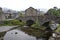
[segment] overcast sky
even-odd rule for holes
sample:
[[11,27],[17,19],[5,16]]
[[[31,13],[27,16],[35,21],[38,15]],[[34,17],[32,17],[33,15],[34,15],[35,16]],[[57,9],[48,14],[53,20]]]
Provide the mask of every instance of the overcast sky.
[[42,9],[47,9],[51,8],[55,6],[59,8],[60,8],[60,0],[0,0],[0,7],[9,8],[9,9],[18,10],[24,10],[31,6],[32,7],[36,8],[37,9],[44,8]]

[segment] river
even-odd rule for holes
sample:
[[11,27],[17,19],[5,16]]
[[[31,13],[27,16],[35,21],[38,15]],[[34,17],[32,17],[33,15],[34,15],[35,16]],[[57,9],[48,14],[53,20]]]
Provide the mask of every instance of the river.
[[[35,37],[31,35],[29,35],[26,33],[22,31],[17,29],[12,29],[14,30],[11,30],[7,32],[6,33],[4,37],[2,38],[5,40],[46,40],[44,38],[40,38],[38,39]],[[15,26],[11,26],[13,27],[7,26],[8,27],[4,26],[2,27],[0,27],[0,32],[6,31],[12,28],[17,27]]]
[[28,34],[25,33],[19,30],[15,29],[16,30],[12,30],[6,33],[4,37],[4,40],[36,40],[36,38],[28,35]]

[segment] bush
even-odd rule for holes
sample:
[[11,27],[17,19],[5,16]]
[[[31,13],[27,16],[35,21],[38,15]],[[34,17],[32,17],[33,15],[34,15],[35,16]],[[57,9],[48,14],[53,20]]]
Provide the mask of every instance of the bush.
[[10,20],[11,24],[15,25],[19,25],[20,23],[20,21],[16,20],[11,20],[11,22]]
[[6,26],[9,25],[7,26],[17,25],[24,26],[26,24],[23,22],[18,21],[20,20],[11,20],[7,21],[3,21],[3,24],[0,24],[0,26]]
[[46,27],[38,25],[39,24],[33,24],[31,27],[36,29],[45,30],[46,28]]
[[11,21],[4,21],[5,24],[11,24]]
[[5,33],[6,35],[6,30],[5,32],[0,32],[0,37],[4,37]]
[[55,31],[58,32],[60,32],[60,23],[59,25]]
[[13,20],[10,22],[14,25],[18,25],[23,26],[26,24],[23,22],[18,21],[20,20]]
[[33,25],[30,26],[36,28],[37,28],[41,27],[37,24],[33,24]]
[[20,26],[23,26],[27,23],[24,22],[20,22]]

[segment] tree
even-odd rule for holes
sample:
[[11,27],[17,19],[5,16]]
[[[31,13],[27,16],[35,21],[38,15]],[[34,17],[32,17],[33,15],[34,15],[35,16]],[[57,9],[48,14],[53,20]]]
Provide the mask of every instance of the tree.
[[56,10],[58,11],[58,15],[60,16],[60,9]]
[[57,8],[58,7],[53,7],[55,8],[51,8],[46,12],[50,15],[60,16],[60,14]]

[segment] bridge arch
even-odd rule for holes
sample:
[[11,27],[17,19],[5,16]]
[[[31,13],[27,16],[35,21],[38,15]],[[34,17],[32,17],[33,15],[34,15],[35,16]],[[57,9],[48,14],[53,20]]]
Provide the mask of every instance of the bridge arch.
[[21,18],[19,21],[22,22]]
[[27,20],[26,23],[27,26],[30,26],[36,22],[33,20]]

